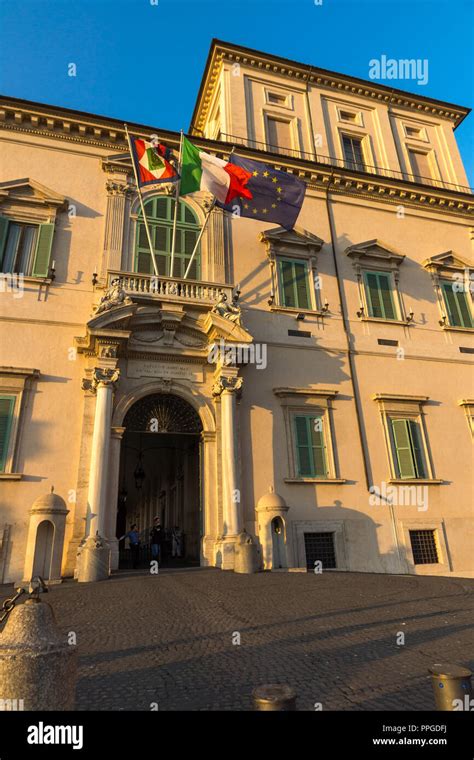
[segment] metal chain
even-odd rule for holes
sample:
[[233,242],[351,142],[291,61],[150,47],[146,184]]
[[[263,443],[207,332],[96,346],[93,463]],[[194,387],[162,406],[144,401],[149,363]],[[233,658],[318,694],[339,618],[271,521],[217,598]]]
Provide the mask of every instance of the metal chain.
[[16,594],[11,598],[5,600],[2,606],[3,613],[0,616],[0,623],[2,623],[8,616],[15,606],[16,602],[21,595],[25,593],[25,589],[21,588],[18,588]]

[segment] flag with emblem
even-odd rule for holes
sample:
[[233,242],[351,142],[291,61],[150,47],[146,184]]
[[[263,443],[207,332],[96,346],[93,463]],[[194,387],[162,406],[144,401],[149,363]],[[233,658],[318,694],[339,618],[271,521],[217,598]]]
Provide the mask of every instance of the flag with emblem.
[[253,194],[251,199],[236,198],[231,204],[218,204],[235,215],[276,223],[289,230],[294,227],[303,203],[305,195],[306,185],[304,181],[288,173],[274,169],[269,165],[232,154],[230,160],[232,164],[239,167],[251,175],[246,188]]
[[179,180],[179,175],[169,161],[168,158],[170,154],[169,150],[162,144],[151,143],[139,138],[131,138],[132,153],[132,157],[135,164],[138,180],[140,186],[166,182],[173,182]]
[[180,195],[184,195],[204,189],[214,195],[218,202],[224,204],[229,203],[236,198],[241,197],[248,199],[252,199],[252,194],[247,188],[247,184],[251,177],[250,173],[238,165],[234,164],[202,151],[190,142],[187,138],[183,137],[181,168]]

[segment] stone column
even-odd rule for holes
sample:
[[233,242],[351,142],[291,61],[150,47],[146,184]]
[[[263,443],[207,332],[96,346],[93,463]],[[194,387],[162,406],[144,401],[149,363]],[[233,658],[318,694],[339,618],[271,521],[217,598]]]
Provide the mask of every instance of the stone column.
[[233,568],[233,551],[236,538],[242,530],[243,522],[241,503],[240,467],[237,434],[237,396],[241,390],[243,379],[237,376],[238,370],[234,368],[223,368],[214,387],[214,395],[219,395],[221,400],[221,444],[223,484],[223,556],[222,569],[228,569]]
[[119,491],[120,461],[121,445],[125,429],[124,427],[111,427],[110,452],[107,491],[107,504],[105,520],[104,536],[111,551],[111,569],[114,570],[118,569],[119,563],[119,556],[118,539],[116,531]]
[[105,537],[105,527],[108,471],[114,387],[119,378],[120,373],[118,369],[112,369],[94,368],[92,379],[83,381],[83,388],[96,393],[96,403],[89,477],[88,500],[88,520],[86,536],[94,536],[98,532],[101,537]]

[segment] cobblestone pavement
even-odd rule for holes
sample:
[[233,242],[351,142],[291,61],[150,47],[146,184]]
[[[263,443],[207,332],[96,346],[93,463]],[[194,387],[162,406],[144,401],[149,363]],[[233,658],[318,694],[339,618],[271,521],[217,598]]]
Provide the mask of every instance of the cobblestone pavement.
[[[247,576],[208,568],[162,572],[159,576],[139,574],[118,575],[106,582],[78,585],[71,580],[53,589],[46,599],[53,605],[59,626],[65,631],[75,631],[81,655],[76,707],[85,710],[150,710],[151,703],[158,703],[158,710],[250,710],[252,689],[257,684],[280,681],[296,687],[299,710],[313,710],[316,702],[325,710],[432,710],[434,705],[427,669],[433,663],[444,659],[474,667],[472,622],[473,618],[474,580],[347,573],[264,573]],[[0,597],[11,595],[11,587],[2,586]],[[405,645],[396,644],[400,632],[405,634]],[[241,645],[233,644],[239,633]]]

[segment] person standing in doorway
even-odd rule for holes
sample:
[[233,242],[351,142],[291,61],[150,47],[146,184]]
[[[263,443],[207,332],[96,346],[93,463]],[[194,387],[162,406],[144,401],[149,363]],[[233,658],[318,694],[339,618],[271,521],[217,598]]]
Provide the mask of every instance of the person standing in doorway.
[[182,532],[179,527],[180,526],[175,526],[172,531],[172,557],[182,557]]
[[154,519],[153,526],[150,533],[151,551],[153,561],[154,560],[161,561],[161,548],[163,540],[163,530],[161,524],[160,519],[157,515]]
[[133,569],[138,568],[139,560],[140,538],[139,533],[137,528],[137,524],[133,523],[131,526],[130,530],[123,536],[118,540],[125,538],[129,539]]

